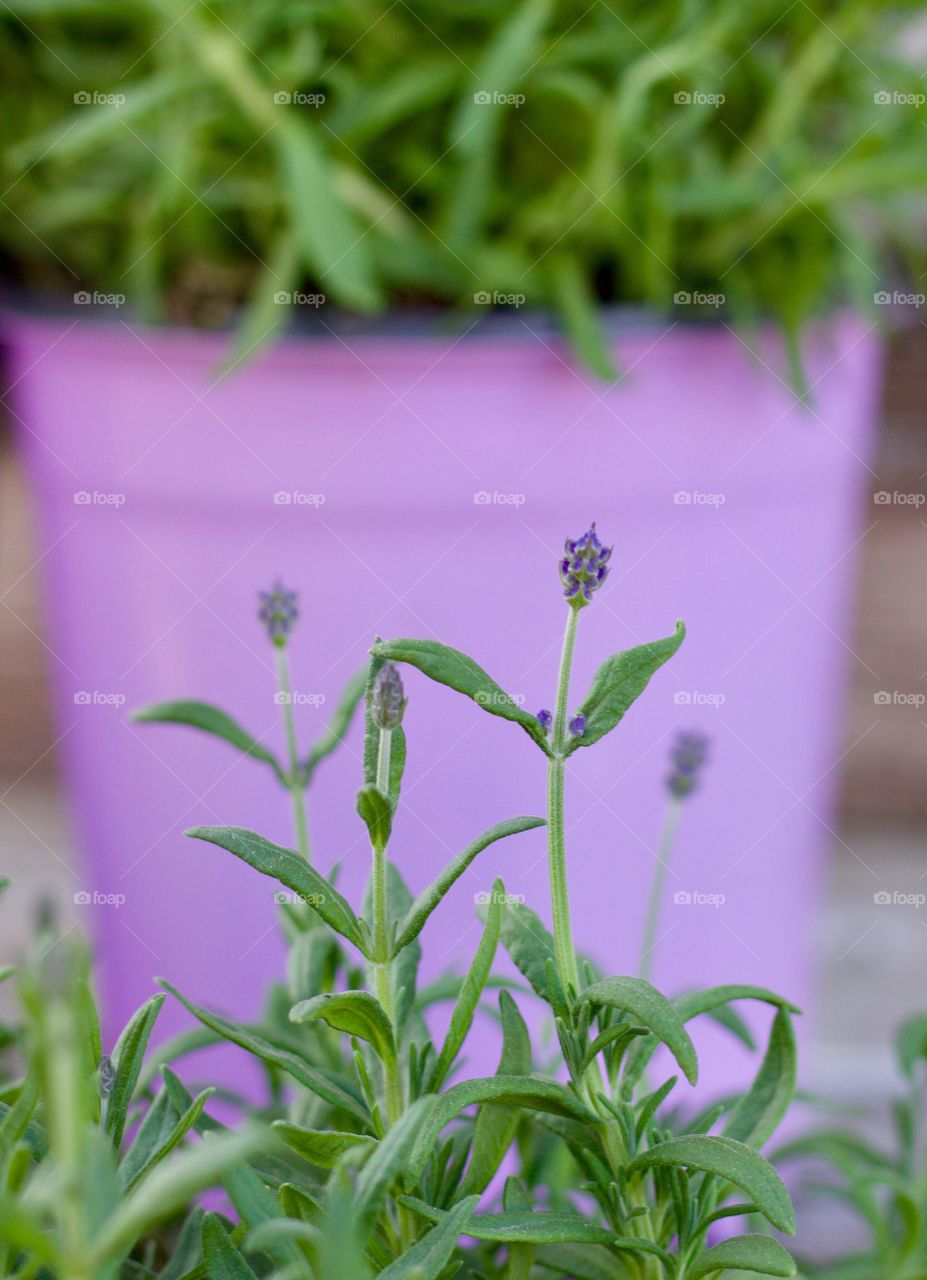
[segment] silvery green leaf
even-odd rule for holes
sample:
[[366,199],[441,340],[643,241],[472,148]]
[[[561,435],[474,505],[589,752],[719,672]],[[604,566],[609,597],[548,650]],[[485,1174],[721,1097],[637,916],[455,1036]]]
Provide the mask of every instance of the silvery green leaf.
[[292,1023],[308,1023],[319,1019],[350,1036],[365,1040],[373,1046],[381,1061],[393,1060],[396,1053],[392,1025],[385,1011],[374,996],[364,991],[349,991],[334,993],[323,993],[295,1005],[290,1011],[289,1018]]
[[147,1001],[133,1016],[122,1033],[113,1051],[112,1062],[115,1079],[107,1101],[105,1115],[105,1128],[112,1140],[114,1147],[118,1149],[121,1143],[126,1124],[129,1106],[140,1074],[147,1044],[156,1019],[165,999],[164,995],[156,995]]
[[694,1047],[681,1018],[668,1000],[658,990],[642,979],[627,976],[606,978],[583,990],[581,999],[594,1005],[615,1009],[630,1015],[635,1023],[643,1024],[670,1049],[689,1082],[695,1085],[698,1075],[698,1065]]
[[785,1009],[778,1009],[771,1027],[768,1046],[762,1063],[750,1089],[740,1097],[732,1110],[724,1127],[724,1134],[758,1148],[762,1147],[779,1125],[795,1095],[797,1074],[797,1050],[791,1016]]
[[710,1248],[693,1260],[686,1269],[687,1280],[698,1280],[702,1277],[732,1270],[745,1271],[778,1277],[790,1277],[796,1275],[797,1269],[795,1262],[786,1250],[771,1237],[753,1235],[730,1238]]
[[173,700],[147,706],[132,713],[132,719],[139,723],[177,724],[192,727],[228,743],[243,752],[269,765],[281,781],[286,782],[285,772],[273,753],[264,746],[222,709],[208,703],[194,700]]

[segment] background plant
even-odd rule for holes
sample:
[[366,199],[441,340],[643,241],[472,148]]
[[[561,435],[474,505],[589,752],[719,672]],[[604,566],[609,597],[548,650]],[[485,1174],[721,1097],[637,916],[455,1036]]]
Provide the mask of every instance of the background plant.
[[924,188],[921,71],[895,54],[917,6],[872,0],[785,5],[776,0],[581,6],[561,0],[483,0],[465,12],[444,3],[304,6],[292,0],[132,0],[10,0],[0,19],[0,58],[15,111],[4,115],[2,235],[9,273],[32,284],[127,293],[147,316],[221,322],[243,298],[250,305],[238,351],[250,350],[286,322],[291,310],[275,297],[303,288],[365,313],[390,304],[509,302],[553,305],[585,359],[602,374],[611,370],[593,309],[597,299],[670,307],[678,293],[723,295],[735,317],[774,313],[794,340],[811,314],[850,298],[869,306],[885,275],[885,248],[908,250],[919,241],[922,206],[908,201]]

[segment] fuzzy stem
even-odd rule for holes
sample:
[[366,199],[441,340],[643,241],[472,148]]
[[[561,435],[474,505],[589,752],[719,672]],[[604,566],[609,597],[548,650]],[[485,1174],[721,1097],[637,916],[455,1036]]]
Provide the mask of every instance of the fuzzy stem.
[[678,826],[681,804],[678,797],[671,796],[668,803],[656,855],[656,861],[641,946],[639,972],[641,978],[649,982],[653,964],[653,955],[657,941],[656,937],[672,850]]
[[298,849],[307,862],[311,861],[309,847],[304,788],[300,780],[300,766],[292,702],[292,694],[289,669],[285,646],[281,645],[276,648],[279,691],[281,695],[282,712],[288,752],[288,787],[292,800],[294,824]]
[[[389,957],[390,944],[387,863],[387,851],[372,847],[372,898],[374,949],[374,976],[375,994],[393,1026],[397,1040],[396,1014],[392,988],[392,963]],[[391,1125],[396,1123],[405,1110],[401,1076],[396,1059],[383,1064],[386,1092],[387,1117]],[[384,796],[388,797],[392,731],[388,729],[381,729],[379,734],[376,787]]]
[[579,989],[579,977],[571,930],[566,864],[564,824],[564,780],[565,764],[562,753],[566,740],[569,688],[579,609],[569,607],[559,671],[552,739],[553,754],[548,763],[548,838],[549,870],[555,956],[560,981],[568,997],[571,989],[575,994]]

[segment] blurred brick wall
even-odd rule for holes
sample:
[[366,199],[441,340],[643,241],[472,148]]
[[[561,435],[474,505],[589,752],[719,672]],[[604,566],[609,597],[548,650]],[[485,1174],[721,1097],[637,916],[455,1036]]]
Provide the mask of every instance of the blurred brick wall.
[[[844,729],[848,751],[844,764],[843,815],[845,821],[862,826],[883,822],[904,827],[927,821],[927,713],[913,707],[878,708],[873,697],[879,690],[927,693],[927,511],[906,506],[871,504],[866,513],[868,533],[862,546],[861,589],[852,634],[845,638],[854,653],[852,694]],[[9,435],[0,428],[0,700],[4,720],[0,733],[0,779],[15,780],[28,769],[33,780],[53,776],[54,758],[45,752],[53,739],[45,680],[45,663],[36,576],[31,570],[36,560],[28,498],[13,456]],[[919,326],[892,341],[883,413],[883,431],[872,489],[916,493],[927,492],[927,327]]]

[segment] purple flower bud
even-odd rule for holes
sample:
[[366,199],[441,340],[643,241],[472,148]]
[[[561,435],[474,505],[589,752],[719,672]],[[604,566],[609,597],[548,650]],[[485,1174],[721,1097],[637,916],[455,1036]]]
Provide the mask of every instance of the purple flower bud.
[[270,591],[259,591],[260,607],[258,613],[259,620],[264,626],[272,642],[279,646],[285,645],[292,629],[298,618],[297,593],[284,587],[279,578]]
[[406,703],[402,681],[397,667],[391,663],[386,663],[377,673],[374,679],[372,695],[372,713],[375,724],[382,730],[393,730],[401,724]]
[[100,1060],[98,1068],[99,1089],[102,1096],[105,1097],[111,1093],[115,1084],[115,1070],[111,1059],[108,1055],[104,1055]]
[[549,734],[551,730],[553,722],[553,717],[551,712],[546,709],[542,709],[536,714],[536,718],[545,735]]
[[584,734],[586,725],[585,716],[579,713],[573,716],[569,722],[569,729],[570,735],[574,738],[581,738]]
[[573,608],[580,608],[591,602],[592,595],[604,582],[609,572],[608,564],[613,548],[602,546],[594,524],[579,539],[567,539],[565,545],[565,556],[560,560],[559,570],[565,596]]
[[671,771],[666,780],[667,787],[671,795],[678,799],[685,798],[693,792],[699,783],[701,773],[707,758],[709,742],[707,736],[698,731],[681,731],[677,736],[675,744],[670,755]]

